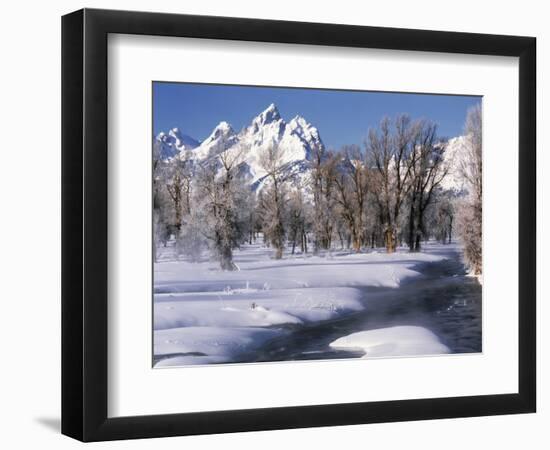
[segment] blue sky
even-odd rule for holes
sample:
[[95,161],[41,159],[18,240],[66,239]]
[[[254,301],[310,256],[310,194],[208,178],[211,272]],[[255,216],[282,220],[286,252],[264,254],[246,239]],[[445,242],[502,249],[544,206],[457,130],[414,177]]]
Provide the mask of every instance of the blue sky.
[[261,87],[153,82],[153,129],[154,135],[177,126],[184,133],[200,141],[204,140],[221,120],[226,120],[237,131],[248,125],[252,119],[272,103],[276,104],[282,117],[288,122],[296,115],[300,115],[317,127],[325,145],[336,149],[345,144],[362,144],[369,128],[377,126],[383,116],[394,116],[400,113],[407,113],[413,118],[425,118],[437,122],[440,137],[451,137],[461,134],[467,109],[481,101],[481,97],[473,96],[413,94],[374,92]]

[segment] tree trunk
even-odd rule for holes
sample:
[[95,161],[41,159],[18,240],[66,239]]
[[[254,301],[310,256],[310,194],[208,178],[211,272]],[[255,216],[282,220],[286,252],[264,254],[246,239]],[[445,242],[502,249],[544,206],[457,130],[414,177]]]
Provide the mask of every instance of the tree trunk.
[[415,227],[415,223],[414,214],[415,216],[414,199],[411,203],[411,206],[409,214],[409,222],[408,239],[409,251],[412,252],[414,251],[415,241],[414,243]]
[[[417,219],[415,223],[415,231],[416,235],[415,238],[414,251],[418,253],[421,249],[421,241],[423,233],[424,227],[424,213],[425,209],[421,206],[417,209]],[[427,240],[427,232],[426,234],[426,242]]]
[[221,248],[220,261],[220,266],[222,270],[231,271],[237,270],[236,269],[236,267],[232,259],[232,250],[230,246],[226,245]]
[[353,247],[353,251],[356,253],[360,252],[361,246],[361,240],[360,233],[358,232],[355,224],[352,224],[350,237],[352,242]]
[[419,252],[421,249],[421,234],[419,233],[417,233],[415,237],[414,250],[415,252]]
[[388,227],[385,232],[385,244],[387,253],[391,253],[395,252],[396,246],[395,237],[395,233],[393,227]]
[[181,231],[182,219],[182,214],[179,196],[177,200],[174,200],[175,210],[175,227],[179,233],[180,229]]

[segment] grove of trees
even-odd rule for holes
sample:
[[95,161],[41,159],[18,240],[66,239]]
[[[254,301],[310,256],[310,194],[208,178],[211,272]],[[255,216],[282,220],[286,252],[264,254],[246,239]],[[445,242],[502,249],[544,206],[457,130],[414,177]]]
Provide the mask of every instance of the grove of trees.
[[449,175],[450,164],[445,152],[449,142],[437,135],[437,125],[427,120],[413,120],[406,115],[382,119],[378,127],[371,129],[363,145],[348,145],[337,151],[323,148],[316,148],[310,158],[308,176],[297,177],[289,173],[281,158],[283,150],[275,144],[266,146],[259,158],[259,164],[265,175],[256,191],[252,188],[241,170],[247,150],[241,146],[235,146],[213,158],[200,162],[193,161],[188,152],[170,160],[161,160],[159,143],[155,143],[153,151],[153,198],[154,254],[173,237],[177,252],[192,261],[197,261],[207,253],[218,261],[222,270],[237,270],[232,256],[235,249],[260,239],[273,250],[273,257],[278,259],[295,252],[321,254],[339,248],[357,252],[380,246],[389,254],[405,244],[411,252],[419,252],[427,239],[436,239],[446,245],[458,236],[463,243],[465,259],[471,271],[476,274],[481,273],[482,162],[481,153],[481,107],[475,107],[468,112],[465,124],[462,158],[457,164],[466,189],[462,191],[443,189],[442,182]]

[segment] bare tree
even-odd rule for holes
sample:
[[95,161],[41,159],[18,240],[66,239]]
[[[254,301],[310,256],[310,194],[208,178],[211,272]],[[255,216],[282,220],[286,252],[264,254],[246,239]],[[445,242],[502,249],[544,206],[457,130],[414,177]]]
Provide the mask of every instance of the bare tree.
[[410,251],[420,251],[422,236],[428,236],[425,227],[425,214],[427,209],[434,200],[434,192],[448,173],[448,169],[445,165],[444,160],[445,144],[437,142],[437,126],[433,123],[425,121],[416,123],[416,133],[413,141],[412,168],[412,178],[409,203],[409,225],[408,242]]
[[[356,204],[353,197],[349,175],[342,171],[334,177],[335,193],[335,198],[338,205],[339,206],[338,211],[346,226],[352,244],[355,251],[359,251],[360,245],[359,229],[357,223],[357,215]],[[339,226],[337,230],[343,247],[344,236]]]
[[262,198],[262,203],[261,207],[262,213],[262,227],[264,234],[275,250],[275,259],[282,259],[286,236],[286,231],[284,225],[284,209],[286,200],[285,183],[287,179],[282,162],[280,149],[276,144],[271,144],[265,149],[260,157],[260,164],[262,168],[266,173],[266,179],[265,194]]
[[358,145],[344,147],[344,154],[349,163],[349,177],[351,190],[356,209],[356,237],[357,241],[354,244],[354,249],[358,252],[365,240],[365,225],[366,205],[368,192],[369,174],[369,170],[366,163],[365,156]]
[[167,180],[171,171],[171,161],[162,159],[161,144],[158,140],[153,143],[152,178],[153,214],[153,255],[154,261],[156,261],[158,252],[160,246],[166,247],[168,241],[171,235],[176,233],[174,225],[174,214],[173,203],[166,188]]
[[439,199],[435,216],[435,226],[436,236],[439,241],[444,244],[449,244],[452,242],[455,212],[454,204],[452,200],[448,195],[444,195]]
[[348,232],[354,251],[359,252],[365,240],[365,212],[368,189],[368,173],[363,156],[358,146],[345,146],[342,152],[342,163],[334,178],[335,192],[335,198],[339,207],[339,211],[348,228]]
[[173,212],[173,225],[178,232],[181,228],[184,213],[189,215],[190,209],[190,197],[191,193],[190,189],[192,176],[190,160],[185,157],[180,158],[179,155],[169,162],[166,168],[166,175],[165,186],[172,202]]
[[335,222],[335,209],[336,203],[334,197],[335,184],[334,182],[337,175],[337,165],[338,161],[333,152],[325,150],[323,146],[314,150],[312,160],[312,179],[311,184],[313,195],[313,207],[314,211],[313,215],[314,249],[315,253],[322,249],[326,250],[331,248],[332,238]]
[[402,205],[412,186],[412,169],[414,165],[414,138],[416,131],[416,127],[407,115],[399,115],[392,121],[387,118],[382,119],[379,129],[370,129],[367,144],[367,149],[369,156],[369,165],[372,165],[372,185],[375,191],[375,197],[380,213],[380,217],[383,229],[386,250],[389,254],[395,251],[397,243],[398,224]]
[[304,198],[303,193],[303,189],[300,185],[296,188],[292,190],[289,196],[288,207],[288,229],[289,241],[292,242],[292,247],[291,254],[295,253],[297,245],[300,245],[302,253],[307,253],[306,222],[306,215]]

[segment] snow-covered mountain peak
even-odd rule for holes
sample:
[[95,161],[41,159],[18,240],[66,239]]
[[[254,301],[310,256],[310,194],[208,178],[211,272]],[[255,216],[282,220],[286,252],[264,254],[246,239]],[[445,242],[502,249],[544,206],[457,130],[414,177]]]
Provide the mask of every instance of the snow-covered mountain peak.
[[308,149],[307,159],[310,159],[311,151],[316,148],[323,148],[323,144],[317,128],[312,125],[305,119],[301,116],[297,115],[289,122],[288,126],[289,132],[300,139]]
[[281,117],[277,107],[274,103],[271,103],[266,109],[255,118],[253,120],[253,125],[257,125],[258,127],[274,122],[281,120]]
[[216,155],[226,150],[232,146],[237,142],[237,135],[229,123],[225,121],[221,121],[214,129],[208,138],[204,140],[194,153],[196,159],[205,159]]
[[181,133],[178,127],[173,127],[175,128],[170,129],[168,134],[170,134],[168,135],[177,139],[180,139],[181,137]]
[[221,121],[214,129],[210,136],[204,141],[206,142],[211,141],[216,139],[222,136],[230,136],[235,134],[235,132],[229,123],[225,121]]
[[289,122],[289,126],[293,129],[298,128],[307,128],[311,125],[302,117],[303,116],[297,115]]
[[169,130],[168,134],[161,132],[156,136],[156,141],[160,142],[161,150],[161,158],[166,159],[171,158],[185,151],[191,150],[199,146],[199,142],[191,137],[182,133],[177,127],[176,127]]
[[215,142],[229,139],[233,136],[235,136],[235,132],[229,123],[222,121],[217,125],[209,136],[204,141],[201,145],[201,147],[208,146]]
[[215,130],[226,131],[233,131],[233,129],[229,123],[225,121],[221,121],[216,127]]
[[[267,147],[276,146],[278,154],[278,162],[288,174],[297,179],[307,176],[312,153],[324,147],[317,128],[312,125],[304,118],[298,115],[287,123],[281,116],[277,106],[272,103],[263,111],[251,120],[250,124],[242,129],[237,135],[230,124],[224,121],[220,122],[206,139],[191,152],[186,152],[185,157],[189,157],[198,162],[213,158],[224,152],[230,152],[239,147],[243,158],[241,170],[255,187],[261,188],[266,172],[261,161]],[[182,135],[178,129],[171,129],[164,137],[173,140],[179,139]]]
[[302,116],[297,116],[287,123],[281,116],[275,104],[270,104],[267,108],[252,120],[250,124],[238,134],[239,143],[245,151],[244,158],[244,166],[253,185],[259,188],[266,173],[262,163],[262,158],[267,148],[273,146],[277,148],[278,162],[292,176],[297,177],[308,172],[309,161],[313,152],[317,149],[323,148],[323,144],[316,128],[310,124]]

